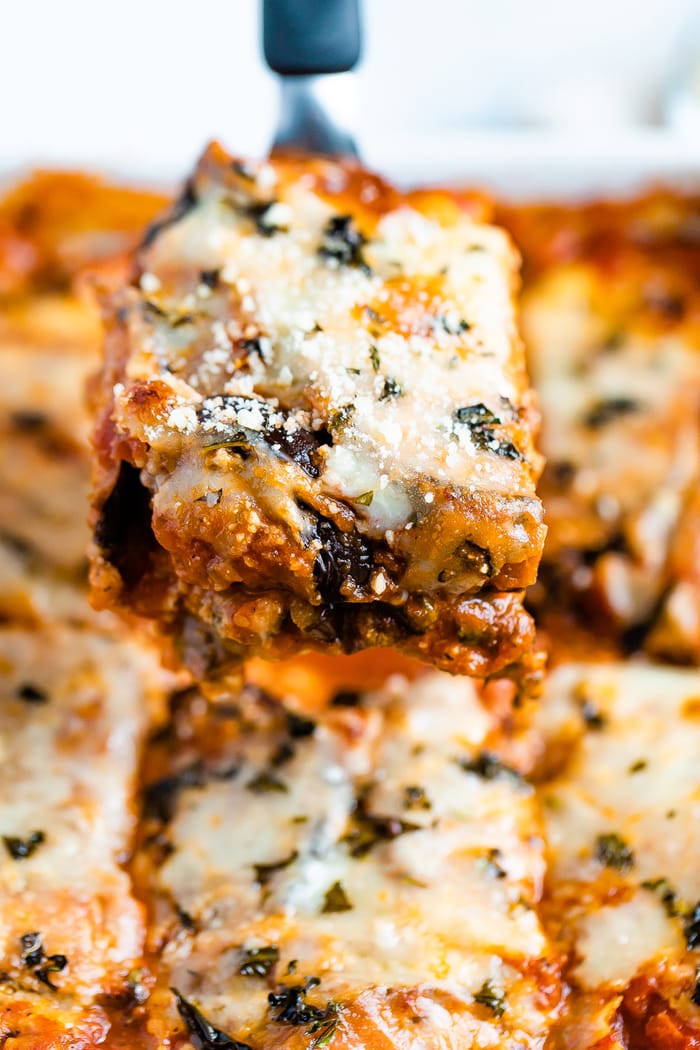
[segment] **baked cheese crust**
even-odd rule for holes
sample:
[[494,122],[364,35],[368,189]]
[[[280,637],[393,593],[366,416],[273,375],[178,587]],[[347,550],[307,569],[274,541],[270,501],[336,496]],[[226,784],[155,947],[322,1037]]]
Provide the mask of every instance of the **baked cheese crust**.
[[559,1008],[558,966],[543,934],[537,910],[543,875],[543,845],[531,788],[519,774],[493,715],[480,703],[474,682],[432,671],[411,683],[396,675],[376,694],[342,692],[312,720],[251,686],[237,696],[207,702],[195,691],[176,698],[169,734],[158,734],[147,763],[151,778],[145,791],[144,845],[136,867],[154,918],[149,935],[158,981],[146,1008],[151,1033],[164,1045],[179,1034],[184,1046],[200,1047],[205,1024],[227,1046],[312,1048],[439,1047],[450,1050],[478,1047],[542,1048]]
[[530,371],[543,414],[542,447],[548,462],[540,485],[549,529],[540,579],[532,598],[543,624],[554,626],[553,639],[570,631],[555,628],[563,613],[617,639],[620,650],[633,650],[643,644],[657,655],[677,661],[700,661],[700,589],[698,585],[695,531],[700,485],[700,200],[661,193],[627,202],[598,205],[514,209],[501,216],[525,254],[525,286],[522,302],[522,328],[528,350]]
[[113,299],[102,384],[97,398],[94,586],[97,600],[157,616],[201,663],[203,632],[220,641],[233,659],[257,653],[278,657],[309,646],[340,652],[387,644],[456,672],[488,674],[516,661],[532,642],[532,624],[522,609],[520,590],[534,580],[544,535],[541,507],[533,489],[541,464],[533,445],[535,419],[512,307],[517,258],[506,234],[477,220],[450,194],[403,195],[357,167],[324,161],[284,160],[248,166],[212,145],[176,205],[145,237],[132,283]]
[[160,698],[161,675],[152,654],[134,642],[57,621],[33,628],[7,625],[0,627],[0,1044],[8,1050],[41,1050],[102,1045],[111,1027],[109,1005],[119,1003],[123,1015],[132,999],[133,972],[142,958],[145,929],[143,909],[132,893],[131,879],[121,866],[130,845],[136,818],[133,797],[141,741]]
[[698,834],[698,751],[700,747],[700,673],[632,663],[565,664],[552,673],[537,721],[542,740],[540,797],[546,825],[548,863],[546,900],[551,929],[569,958],[568,981],[572,989],[567,1016],[554,1045],[558,1050],[669,1050],[700,1046],[700,838]]

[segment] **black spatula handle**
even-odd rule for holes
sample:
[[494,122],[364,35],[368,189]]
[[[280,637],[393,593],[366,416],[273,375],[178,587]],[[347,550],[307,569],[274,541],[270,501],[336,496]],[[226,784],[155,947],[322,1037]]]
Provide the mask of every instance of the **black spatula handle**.
[[350,71],[359,60],[361,46],[360,31],[359,0],[263,0],[263,45],[266,62],[273,71],[283,76],[311,76]]

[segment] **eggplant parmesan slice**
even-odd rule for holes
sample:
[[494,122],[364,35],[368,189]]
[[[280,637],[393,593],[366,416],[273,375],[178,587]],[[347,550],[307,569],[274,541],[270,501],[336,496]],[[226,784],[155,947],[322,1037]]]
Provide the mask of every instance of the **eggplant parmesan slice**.
[[513,311],[517,257],[505,233],[474,218],[453,194],[404,195],[353,165],[306,159],[248,165],[211,146],[173,209],[150,229],[137,256],[133,280],[112,298],[104,368],[97,397],[93,583],[97,601],[155,615],[197,662],[197,640],[208,633],[235,659],[255,654],[279,657],[310,646],[340,652],[387,644],[457,673],[487,674],[517,661],[532,643],[532,625],[521,604],[521,590],[534,579],[544,535],[541,507],[533,489],[541,464],[532,442],[536,422]]
[[[501,216],[525,254],[525,286],[522,303],[522,325],[532,379],[543,414],[542,447],[548,462],[540,485],[549,529],[539,582],[532,595],[533,607],[555,640],[568,637],[574,620],[616,640],[619,654],[644,647],[667,659],[694,663],[700,659],[700,603],[694,535],[700,479],[700,287],[700,199],[658,194],[613,204],[515,209]],[[561,630],[562,613],[571,621]]]
[[555,941],[568,953],[568,1011],[554,1047],[564,1049],[663,1050],[700,1046],[700,839],[698,835],[698,751],[700,747],[700,673],[639,664],[563,664],[551,676],[538,719],[542,742],[540,797],[546,824],[548,862],[546,908]]
[[56,621],[38,627],[0,626],[0,953],[0,1047],[33,1049],[102,1046],[111,1027],[109,1003],[121,1003],[121,1013],[128,1013],[134,969],[142,958],[145,926],[142,908],[132,893],[130,876],[120,867],[129,849],[136,819],[133,799],[140,744],[161,696],[161,673],[152,654],[135,642]]
[[250,1047],[416,1048],[543,1047],[559,1008],[558,965],[543,933],[537,909],[543,875],[543,846],[532,791],[517,768],[524,757],[479,699],[479,687],[472,681],[432,671],[412,682],[394,675],[378,693],[343,694],[312,717],[253,688],[208,702],[194,690],[175,699],[169,731],[155,737],[147,764],[150,773],[144,795],[143,845],[134,868],[153,917],[149,934],[157,982],[146,1007],[149,1029],[160,1045]]

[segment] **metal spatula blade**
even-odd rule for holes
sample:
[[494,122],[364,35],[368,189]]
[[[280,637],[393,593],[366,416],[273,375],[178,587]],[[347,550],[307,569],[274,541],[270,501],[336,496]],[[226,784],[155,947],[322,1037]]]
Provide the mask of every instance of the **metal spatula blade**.
[[333,156],[357,156],[356,144],[337,103],[343,101],[343,91],[353,90],[347,76],[359,61],[361,46],[359,0],[263,0],[263,49],[267,64],[280,78],[280,116],[272,151],[301,151]]

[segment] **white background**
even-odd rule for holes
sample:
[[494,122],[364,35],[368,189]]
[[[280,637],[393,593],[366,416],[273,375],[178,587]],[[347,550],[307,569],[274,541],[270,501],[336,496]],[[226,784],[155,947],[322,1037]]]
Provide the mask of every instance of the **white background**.
[[[0,0],[0,170],[9,171],[30,163],[75,163],[135,174],[171,175],[186,170],[205,139],[216,135],[236,152],[260,154],[268,145],[276,111],[276,89],[260,58],[257,0]],[[664,91],[693,39],[700,45],[700,21],[693,22],[696,0],[365,0],[365,57],[358,76],[360,138],[380,149],[388,143],[435,132],[467,137],[475,128],[567,127],[572,138],[604,132],[614,143],[619,125],[658,125],[662,117]]]

